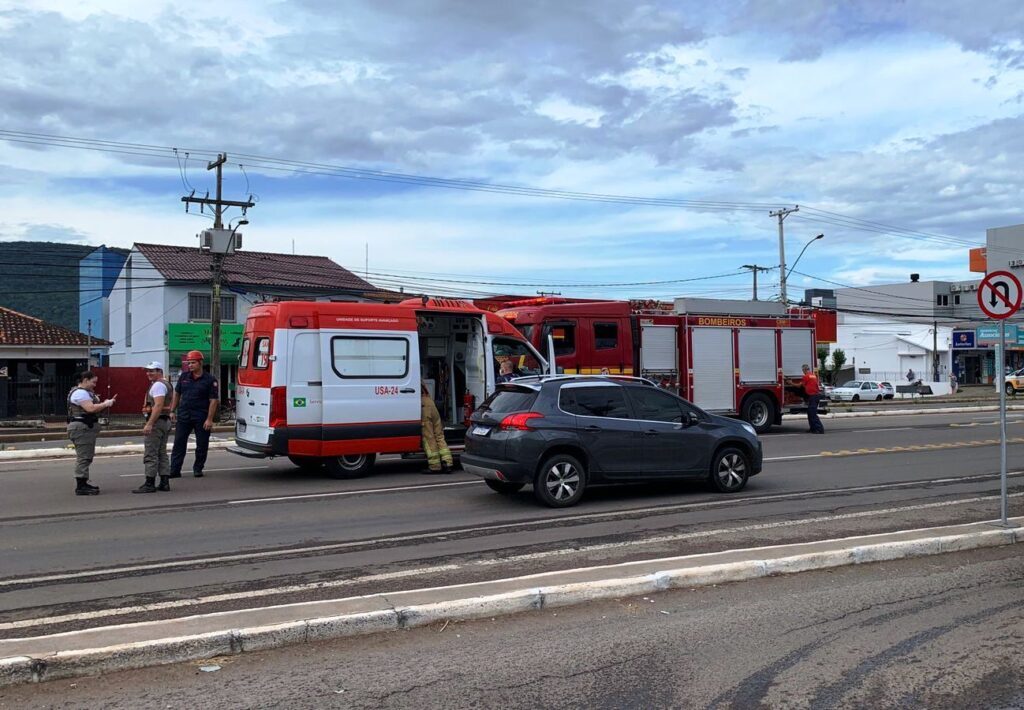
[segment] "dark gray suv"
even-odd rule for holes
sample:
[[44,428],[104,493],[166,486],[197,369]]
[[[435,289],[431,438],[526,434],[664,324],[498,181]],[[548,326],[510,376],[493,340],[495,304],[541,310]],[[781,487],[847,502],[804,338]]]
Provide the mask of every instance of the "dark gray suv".
[[511,494],[531,483],[536,499],[550,507],[566,507],[578,503],[588,485],[684,478],[707,480],[718,492],[729,493],[743,489],[749,477],[762,471],[762,446],[753,428],[747,423],[706,413],[685,400],[641,380],[608,377],[558,376],[521,380],[501,385],[473,414],[460,463],[466,471],[484,478],[488,486],[499,493]]

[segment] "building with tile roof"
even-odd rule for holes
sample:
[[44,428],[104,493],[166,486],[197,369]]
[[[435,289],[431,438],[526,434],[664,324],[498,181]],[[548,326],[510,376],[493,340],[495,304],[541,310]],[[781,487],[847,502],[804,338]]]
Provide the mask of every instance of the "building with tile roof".
[[[198,248],[137,242],[132,249],[111,293],[109,313],[110,362],[111,366],[140,366],[153,359],[168,362],[168,374],[176,378],[181,355],[195,348],[210,356],[211,280],[212,254]],[[385,301],[398,302],[404,295],[382,290],[326,257],[240,250],[224,257],[221,302],[222,324],[222,392],[230,396],[245,318],[254,304],[277,300]]]
[[111,343],[5,307],[0,307],[0,418],[62,414],[66,412],[65,395],[72,385],[75,373],[87,367],[90,351],[108,347]]

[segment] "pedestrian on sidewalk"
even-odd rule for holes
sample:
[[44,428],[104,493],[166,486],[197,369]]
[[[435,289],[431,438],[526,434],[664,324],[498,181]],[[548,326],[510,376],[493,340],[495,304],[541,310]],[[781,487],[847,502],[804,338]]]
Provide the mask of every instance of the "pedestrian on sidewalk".
[[428,470],[423,473],[431,474],[452,473],[453,465],[453,459],[444,437],[444,427],[438,410],[434,402],[430,397],[426,385],[421,385],[421,409],[422,443],[428,462]]
[[[159,491],[170,491],[169,481],[170,465],[167,450],[167,444],[171,427],[169,414],[172,389],[170,384],[164,377],[162,362],[152,361],[145,368],[147,377],[151,383],[146,395],[143,410],[146,420],[143,430],[144,438],[144,458],[145,482],[132,493],[153,493]],[[155,483],[159,476],[159,486]]]
[[170,478],[180,478],[189,438],[194,433],[196,440],[195,458],[193,465],[193,476],[202,478],[207,457],[210,437],[219,402],[219,386],[216,378],[203,370],[203,353],[193,350],[186,355],[185,362],[189,372],[182,373],[174,389],[170,415],[175,426],[175,433],[170,462]]
[[92,371],[86,370],[77,375],[78,384],[69,392],[67,399],[68,418],[67,433],[76,451],[76,464],[74,473],[76,480],[75,495],[99,495],[100,488],[89,483],[90,467],[94,457],[97,437],[100,431],[99,414],[111,408],[116,400],[116,396],[102,401],[95,391],[98,378]]
[[814,434],[824,434],[825,432],[823,425],[818,415],[818,404],[821,398],[820,386],[818,378],[808,365],[804,364],[802,368],[803,373],[802,384],[807,399],[808,407],[807,414],[809,427],[808,432]]

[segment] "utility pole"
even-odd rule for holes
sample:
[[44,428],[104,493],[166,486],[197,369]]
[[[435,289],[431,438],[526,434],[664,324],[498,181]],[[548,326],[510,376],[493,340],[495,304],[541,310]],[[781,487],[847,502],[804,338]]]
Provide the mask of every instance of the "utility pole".
[[939,354],[937,348],[937,337],[938,333],[937,328],[937,320],[933,322],[933,375],[934,373],[933,382],[940,382],[940,371]]
[[799,206],[797,205],[792,208],[786,208],[769,212],[769,216],[777,217],[778,221],[779,246],[780,262],[780,299],[783,304],[788,304],[786,284],[787,279],[785,257],[784,234],[783,224],[785,217],[794,212],[799,211]]
[[754,264],[749,264],[740,267],[751,271],[753,275],[753,301],[758,301],[758,272],[766,272],[770,271],[770,268],[761,266]]
[[[212,206],[214,210],[214,233],[210,239],[210,249],[212,258],[211,273],[211,361],[210,366],[211,374],[220,381],[221,377],[220,367],[221,363],[221,290],[224,258],[227,254],[234,253],[235,243],[235,235],[233,229],[226,239],[217,239],[216,236],[225,232],[222,218],[225,207],[240,207],[244,216],[248,209],[255,206],[251,199],[244,201],[222,200],[223,167],[227,159],[227,153],[220,153],[216,159],[208,164],[207,170],[216,170],[216,198],[211,200],[208,194],[200,199],[192,195],[180,198],[186,203],[186,212],[189,204],[199,204],[202,212],[205,206]],[[223,387],[221,393],[227,390]]]
[[87,369],[91,369],[92,365],[92,319],[87,319],[87,334],[88,346],[87,365]]

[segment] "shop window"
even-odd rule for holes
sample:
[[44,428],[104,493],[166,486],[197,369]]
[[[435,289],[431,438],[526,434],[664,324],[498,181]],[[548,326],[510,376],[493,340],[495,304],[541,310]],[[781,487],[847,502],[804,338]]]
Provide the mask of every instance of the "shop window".
[[599,350],[610,349],[616,349],[618,345],[618,325],[615,323],[594,323],[594,329],[595,349]]

